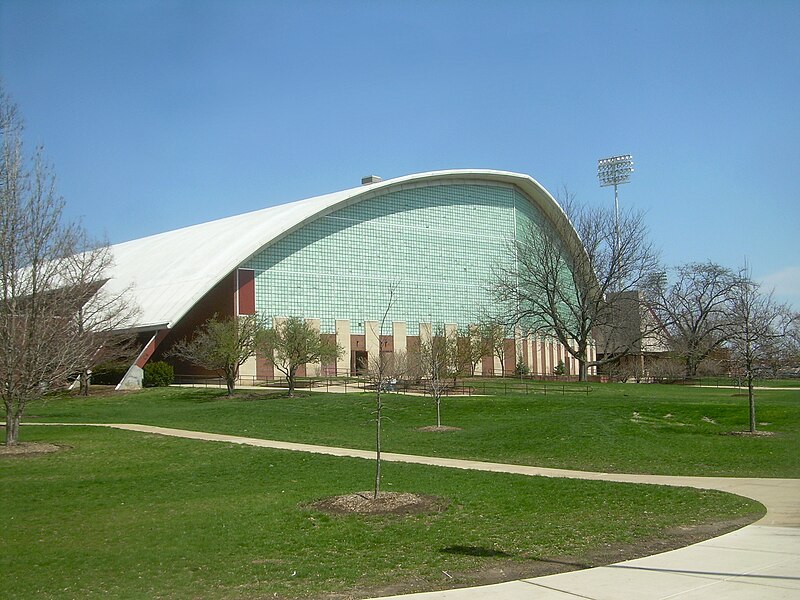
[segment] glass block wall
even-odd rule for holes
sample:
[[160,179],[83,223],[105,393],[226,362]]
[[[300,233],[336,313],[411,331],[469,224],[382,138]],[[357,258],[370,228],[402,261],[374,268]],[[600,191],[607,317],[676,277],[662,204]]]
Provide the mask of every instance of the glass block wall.
[[391,321],[406,321],[409,335],[417,335],[419,322],[470,324],[478,321],[482,313],[492,303],[488,288],[495,263],[510,260],[506,243],[526,224],[541,226],[545,219],[538,209],[514,187],[500,184],[435,184],[394,191],[366,199],[322,217],[272,244],[240,267],[255,270],[256,308],[264,317],[293,316],[320,318],[323,333],[334,333],[336,319],[350,319],[353,333],[362,333],[364,320],[380,320],[387,306],[390,286],[395,285],[394,303],[387,317],[384,334],[391,333]]

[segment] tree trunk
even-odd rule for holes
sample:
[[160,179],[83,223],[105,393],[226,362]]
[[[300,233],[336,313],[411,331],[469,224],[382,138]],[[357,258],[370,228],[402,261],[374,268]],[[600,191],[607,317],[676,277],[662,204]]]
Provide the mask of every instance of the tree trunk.
[[227,392],[228,397],[233,397],[236,383],[238,379],[239,375],[239,368],[238,364],[232,364],[226,367],[225,373]]
[[289,389],[288,393],[288,397],[294,397],[295,380],[295,376],[293,372],[289,374],[287,374],[287,380]]
[[376,427],[376,468],[375,477],[374,498],[377,499],[380,493],[381,471],[381,429],[382,403],[380,393],[380,383],[379,381],[377,396]]
[[16,414],[12,411],[7,411],[6,424],[6,446],[13,446],[17,445],[18,441],[20,419],[20,415]]
[[437,392],[435,399],[436,399],[437,419],[437,427],[441,427],[441,412],[440,408],[441,404],[441,395]]
[[685,375],[687,379],[694,378],[697,374],[698,365],[691,356],[687,356],[685,363]]
[[578,358],[579,369],[578,378],[579,382],[588,382],[588,369],[587,360]]
[[87,396],[89,395],[89,388],[90,382],[88,370],[83,370],[80,374],[79,378],[80,386],[80,395]]
[[235,377],[227,373],[226,377],[227,397],[233,397],[235,388]]
[[748,386],[749,414],[750,433],[755,433],[756,429],[756,414],[752,375],[749,371],[747,376]]

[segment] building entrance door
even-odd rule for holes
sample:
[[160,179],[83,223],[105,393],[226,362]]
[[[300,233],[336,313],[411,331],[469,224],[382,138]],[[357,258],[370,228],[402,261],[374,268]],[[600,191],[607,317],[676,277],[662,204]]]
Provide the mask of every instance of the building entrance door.
[[368,353],[365,351],[356,351],[358,350],[352,352],[351,363],[351,372],[357,375],[366,375],[368,368]]

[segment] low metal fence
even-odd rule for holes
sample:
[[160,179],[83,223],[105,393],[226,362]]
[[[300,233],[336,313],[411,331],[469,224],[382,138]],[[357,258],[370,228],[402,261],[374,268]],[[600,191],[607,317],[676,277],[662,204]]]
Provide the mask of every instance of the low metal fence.
[[[476,377],[465,379],[456,379],[444,385],[441,395],[450,396],[481,396],[514,394],[537,395],[560,394],[590,394],[594,388],[588,383],[579,384],[567,378],[544,380],[527,377],[506,378],[496,377]],[[408,394],[428,396],[432,395],[431,385],[424,380],[416,382],[399,380],[393,383],[385,382],[379,383],[362,377],[300,377],[295,380],[295,389],[301,390],[349,392],[374,392],[380,385],[382,391],[390,393]],[[255,387],[263,389],[288,389],[288,380],[284,377],[266,377],[242,376],[237,381],[237,387]],[[175,384],[207,388],[226,388],[225,378],[181,374],[175,374]]]

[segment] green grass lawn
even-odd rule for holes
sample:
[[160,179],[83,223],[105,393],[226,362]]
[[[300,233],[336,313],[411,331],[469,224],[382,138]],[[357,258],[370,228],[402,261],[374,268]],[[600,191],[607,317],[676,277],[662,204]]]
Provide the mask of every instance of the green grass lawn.
[[[757,398],[759,428],[775,435],[760,437],[728,435],[747,428],[747,395],[737,390],[662,385],[594,384],[587,394],[585,386],[550,386],[547,394],[537,393],[444,398],[443,423],[463,430],[449,433],[422,433],[416,428],[436,423],[432,399],[398,395],[385,395],[384,451],[600,471],[698,475],[800,477],[800,390],[758,391]],[[53,399],[29,405],[29,420],[142,423],[282,440],[369,449],[374,445],[373,396],[367,393],[333,394],[303,392],[292,400],[275,391],[241,391],[233,400],[216,390],[164,388],[104,397]]]
[[[755,515],[763,509],[757,503],[718,492],[586,481],[559,480],[385,463],[384,489],[432,494],[449,498],[450,508],[438,514],[404,517],[333,517],[302,507],[306,503],[327,496],[369,489],[373,474],[373,462],[93,428],[22,426],[22,438],[28,441],[50,441],[66,446],[61,452],[31,457],[0,457],[0,498],[3,508],[3,526],[0,530],[0,597],[8,599],[103,598],[233,599],[318,597],[333,592],[363,596],[483,582],[481,573],[532,569],[544,559],[585,565],[611,548],[623,548],[670,537],[685,527]],[[50,402],[35,409],[50,416],[173,424],[262,435],[306,438],[316,429],[324,441],[341,440],[354,431],[363,446],[369,410],[361,398],[310,397],[288,402],[282,399],[227,401],[214,394],[179,390],[157,390],[115,398]],[[400,431],[422,417],[424,402],[393,400],[392,413],[398,419],[386,429]],[[477,407],[451,402],[446,413],[469,428],[477,427]],[[429,436],[422,449],[482,447],[475,441],[453,445],[457,437]],[[508,427],[508,407],[495,400],[493,428]],[[413,433],[389,436],[393,445],[407,444]],[[341,423],[348,423],[345,432],[331,432]]]

